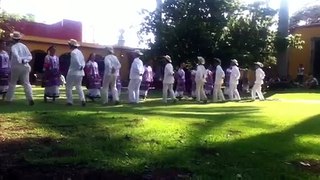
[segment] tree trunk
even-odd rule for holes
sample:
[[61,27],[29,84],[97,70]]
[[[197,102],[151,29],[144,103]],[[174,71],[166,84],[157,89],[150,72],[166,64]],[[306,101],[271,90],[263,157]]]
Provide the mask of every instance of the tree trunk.
[[157,4],[157,6],[159,9],[162,4],[162,0],[156,0]]
[[[289,26],[289,15],[288,0],[281,0],[281,2],[279,14],[278,33],[278,36],[281,38],[285,38],[288,36]],[[288,61],[287,48],[281,52],[278,52],[277,58],[277,62],[278,72],[280,77],[287,77],[288,75]]]

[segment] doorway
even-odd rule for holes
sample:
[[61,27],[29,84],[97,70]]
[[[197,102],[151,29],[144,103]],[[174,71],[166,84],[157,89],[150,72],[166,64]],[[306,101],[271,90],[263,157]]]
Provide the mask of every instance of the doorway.
[[69,53],[66,53],[62,54],[59,58],[59,66],[61,74],[65,77],[67,76],[68,71],[70,64],[71,54]]
[[318,78],[319,80],[320,76],[320,39],[317,38],[314,42],[314,49],[312,67],[314,77]]
[[32,56],[33,56],[33,60],[32,60],[30,65],[32,66],[32,72],[30,74],[30,80],[32,84],[41,85],[42,83],[43,68],[45,56],[48,54],[45,51],[41,50],[35,50],[31,52]]

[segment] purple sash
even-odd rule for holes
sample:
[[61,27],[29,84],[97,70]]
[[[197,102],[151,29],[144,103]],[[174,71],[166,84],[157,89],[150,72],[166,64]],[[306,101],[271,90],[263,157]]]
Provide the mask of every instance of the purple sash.
[[213,80],[213,75],[212,71],[208,70],[207,71],[207,76],[205,86],[205,90],[209,91],[213,90],[214,83]]
[[102,80],[99,74],[98,64],[96,62],[92,61],[88,61],[85,68],[85,77],[86,85],[87,89],[99,89],[101,88]]
[[186,90],[186,88],[185,81],[186,83],[185,72],[183,69],[179,69],[177,75],[176,80],[177,78],[177,84],[176,91],[181,92],[187,91]]
[[192,89],[192,91],[196,91],[196,84],[195,80],[196,72],[193,70],[191,73]]
[[153,82],[153,72],[151,67],[145,67],[145,69],[144,73],[142,77],[142,80],[140,88],[141,90],[145,91],[149,90],[150,87],[152,82]]
[[116,86],[118,91],[121,90],[122,86],[121,82],[121,78],[122,77],[118,76],[116,82]]

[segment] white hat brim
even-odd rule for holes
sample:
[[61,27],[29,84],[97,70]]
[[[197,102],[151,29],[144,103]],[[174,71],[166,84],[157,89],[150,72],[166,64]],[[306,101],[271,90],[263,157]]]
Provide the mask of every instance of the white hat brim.
[[205,64],[205,59],[202,57],[197,57],[198,60],[200,64],[203,64],[201,65]]
[[257,65],[262,68],[264,65],[263,64],[259,62],[255,62],[254,64]]
[[12,39],[17,39],[17,40],[22,38],[22,35],[17,36],[17,37],[13,35],[15,34],[11,33],[10,36]]
[[172,62],[172,60],[170,56],[163,56],[163,58],[165,58],[168,62]]
[[76,47],[80,47],[80,44],[79,43],[75,43],[75,45],[72,41],[68,41],[68,44]]
[[235,60],[230,61],[233,62],[237,67],[239,65],[237,61]]
[[137,50],[135,51],[134,52],[134,53],[140,56],[144,55],[143,54],[141,51]]

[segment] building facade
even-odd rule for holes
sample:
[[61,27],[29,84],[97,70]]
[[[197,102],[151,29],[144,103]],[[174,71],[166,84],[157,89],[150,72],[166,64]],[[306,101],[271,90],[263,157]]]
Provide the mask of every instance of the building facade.
[[312,24],[314,25],[300,26],[295,28],[291,30],[292,35],[293,34],[302,34],[301,38],[305,41],[305,43],[302,50],[290,48],[288,52],[289,63],[288,64],[289,74],[291,78],[295,78],[297,75],[299,63],[303,65],[305,69],[305,75],[309,74],[313,74],[315,77],[320,78],[320,24]]

